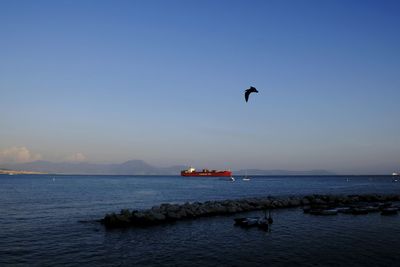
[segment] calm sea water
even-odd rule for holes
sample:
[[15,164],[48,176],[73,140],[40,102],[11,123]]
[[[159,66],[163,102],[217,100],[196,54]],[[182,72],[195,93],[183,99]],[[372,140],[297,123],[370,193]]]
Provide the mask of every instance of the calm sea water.
[[[234,182],[216,178],[186,178],[175,176],[162,177],[136,176],[80,176],[20,175],[14,176],[0,175],[0,266],[211,266],[354,266],[400,266],[400,216],[383,216],[376,214],[358,216],[341,214],[337,216],[319,217],[303,214],[299,208],[273,211],[274,223],[270,233],[254,229],[244,229],[233,226],[233,216],[224,216],[187,221],[149,228],[106,231],[102,225],[90,221],[102,218],[105,213],[116,212],[123,208],[140,209],[167,202],[172,203],[240,198],[254,196],[276,196],[318,194],[400,193],[400,182],[393,182],[390,176],[278,177],[254,177],[250,182],[239,179]],[[251,212],[246,215],[262,215],[257,212]]]

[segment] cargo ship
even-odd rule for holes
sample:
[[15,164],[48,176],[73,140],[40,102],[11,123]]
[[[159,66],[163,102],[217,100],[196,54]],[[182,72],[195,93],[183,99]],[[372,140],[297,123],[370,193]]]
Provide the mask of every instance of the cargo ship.
[[212,170],[204,169],[201,171],[196,171],[195,168],[190,167],[189,169],[181,171],[181,176],[195,177],[199,176],[214,177],[230,177],[232,176],[232,172],[228,170]]

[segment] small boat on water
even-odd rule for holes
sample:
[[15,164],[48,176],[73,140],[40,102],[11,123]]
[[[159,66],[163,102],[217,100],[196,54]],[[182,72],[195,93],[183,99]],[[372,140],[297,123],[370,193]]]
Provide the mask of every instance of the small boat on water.
[[305,213],[309,213],[311,209],[311,207],[309,206],[304,206],[303,209],[304,214]]
[[352,212],[352,208],[348,207],[340,207],[339,209],[338,207],[338,212],[340,213],[347,214],[351,214]]
[[400,206],[392,206],[392,202],[384,202],[378,203],[360,203],[352,205],[348,207],[340,206],[341,207],[336,207],[324,205],[310,206],[303,206],[303,212],[314,215],[335,215],[339,213],[346,214],[361,215],[376,212],[381,212],[381,215],[393,215],[397,214],[400,209]]
[[236,218],[234,219],[235,223],[235,225],[243,227],[257,227],[264,230],[268,230],[273,221],[271,216],[270,214],[268,218],[266,217],[266,213],[265,211],[265,216],[261,218],[259,217],[244,217]]
[[338,214],[338,210],[336,209],[311,209],[309,212],[310,214],[315,215],[336,215]]
[[326,209],[322,211],[321,215],[336,215],[338,214],[338,210],[336,209]]
[[257,217],[239,217],[241,218],[236,218],[234,219],[235,223],[235,225],[247,227],[248,226],[253,226],[257,225],[258,221],[261,218]]
[[368,214],[368,209],[361,207],[355,207],[357,208],[352,208],[352,212],[351,212],[353,215],[357,215]]
[[392,203],[391,202],[388,202],[384,203],[379,203],[378,205],[379,209],[384,210],[382,209],[388,208],[392,206]]
[[269,220],[266,218],[261,218],[263,219],[259,219],[257,223],[257,227],[264,230],[268,230],[269,228],[269,224],[270,226]]
[[382,209],[381,214],[382,215],[394,215],[398,214],[398,208],[396,207],[390,207]]
[[379,212],[380,210],[379,206],[366,206],[365,209],[369,212]]
[[242,180],[245,181],[250,181],[250,177],[247,176],[247,170],[245,176]]

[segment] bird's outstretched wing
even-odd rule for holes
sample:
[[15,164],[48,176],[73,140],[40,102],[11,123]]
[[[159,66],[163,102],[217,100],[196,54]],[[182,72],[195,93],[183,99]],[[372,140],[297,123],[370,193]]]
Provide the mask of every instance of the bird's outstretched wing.
[[245,90],[245,101],[248,102],[248,99],[251,92],[250,93],[250,89],[246,89],[248,90]]

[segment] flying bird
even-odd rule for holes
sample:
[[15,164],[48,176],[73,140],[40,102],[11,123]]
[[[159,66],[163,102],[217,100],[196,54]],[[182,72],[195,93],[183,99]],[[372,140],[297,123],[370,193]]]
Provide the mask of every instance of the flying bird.
[[245,99],[247,103],[248,101],[249,95],[254,92],[257,93],[258,93],[257,89],[255,87],[251,86],[249,89],[245,90]]

